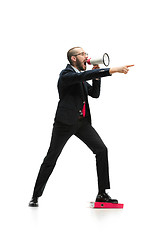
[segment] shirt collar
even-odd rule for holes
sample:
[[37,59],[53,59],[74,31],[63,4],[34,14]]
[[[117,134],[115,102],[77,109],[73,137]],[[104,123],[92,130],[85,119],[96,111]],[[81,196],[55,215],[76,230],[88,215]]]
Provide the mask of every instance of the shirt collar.
[[76,68],[71,65],[71,67],[76,71],[74,72],[80,73],[80,71]]

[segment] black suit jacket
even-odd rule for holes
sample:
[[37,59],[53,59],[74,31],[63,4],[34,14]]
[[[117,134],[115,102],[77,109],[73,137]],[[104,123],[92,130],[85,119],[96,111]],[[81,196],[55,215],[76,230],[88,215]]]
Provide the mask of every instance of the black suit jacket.
[[[68,64],[66,68],[61,72],[59,78],[58,83],[59,101],[55,117],[55,121],[56,121],[69,125],[75,124],[77,121],[80,114],[80,110],[82,110],[84,98],[84,93],[87,107],[87,113],[90,124],[91,122],[91,118],[88,101],[88,95],[94,98],[98,98],[100,94],[100,86],[101,82],[100,78],[103,77],[107,76],[111,76],[109,72],[109,68],[101,69],[90,70],[78,73],[74,70],[70,64]],[[91,86],[87,81],[89,80],[93,80]],[[98,80],[94,80],[98,78],[100,79]],[[84,91],[83,88],[83,84],[84,86]]]

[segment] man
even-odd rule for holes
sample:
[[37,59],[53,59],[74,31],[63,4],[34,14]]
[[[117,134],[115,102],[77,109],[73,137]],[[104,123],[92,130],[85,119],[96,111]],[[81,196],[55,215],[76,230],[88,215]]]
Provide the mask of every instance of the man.
[[[83,49],[79,47],[74,47],[68,51],[67,56],[69,63],[65,69],[60,74],[58,82],[59,101],[56,113],[55,118],[50,146],[47,154],[40,168],[38,176],[36,181],[32,198],[28,206],[34,207],[38,207],[38,199],[43,193],[46,184],[56,164],[56,162],[62,150],[66,143],[72,135],[76,136],[86,144],[96,156],[96,163],[98,182],[98,194],[95,201],[104,202],[118,203],[117,199],[112,199],[105,191],[105,189],[110,189],[108,162],[108,155],[107,148],[100,137],[91,124],[91,118],[88,100],[88,95],[94,98],[98,98],[100,94],[101,77],[111,76],[113,73],[117,72],[127,74],[131,65],[114,68],[109,68],[99,69],[98,65],[96,69],[85,71],[86,67],[87,55]],[[87,81],[92,79],[92,86]]]

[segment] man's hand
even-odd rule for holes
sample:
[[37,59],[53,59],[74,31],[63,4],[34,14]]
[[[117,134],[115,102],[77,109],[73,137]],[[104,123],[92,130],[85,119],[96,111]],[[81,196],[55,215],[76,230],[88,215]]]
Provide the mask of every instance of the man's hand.
[[99,69],[100,68],[98,64],[97,65],[93,65],[93,66],[92,70],[97,69]]
[[127,74],[129,70],[130,66],[131,67],[135,65],[124,65],[126,66],[116,67],[110,68],[109,72],[111,73],[109,74],[117,73],[115,72]]

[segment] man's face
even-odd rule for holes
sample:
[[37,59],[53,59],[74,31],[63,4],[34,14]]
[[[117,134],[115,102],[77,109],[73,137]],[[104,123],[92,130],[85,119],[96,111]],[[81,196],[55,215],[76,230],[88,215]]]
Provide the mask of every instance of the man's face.
[[77,53],[75,55],[76,59],[75,63],[75,67],[80,71],[85,71],[86,69],[86,63],[88,56],[82,48],[78,48],[80,49],[77,49]]

